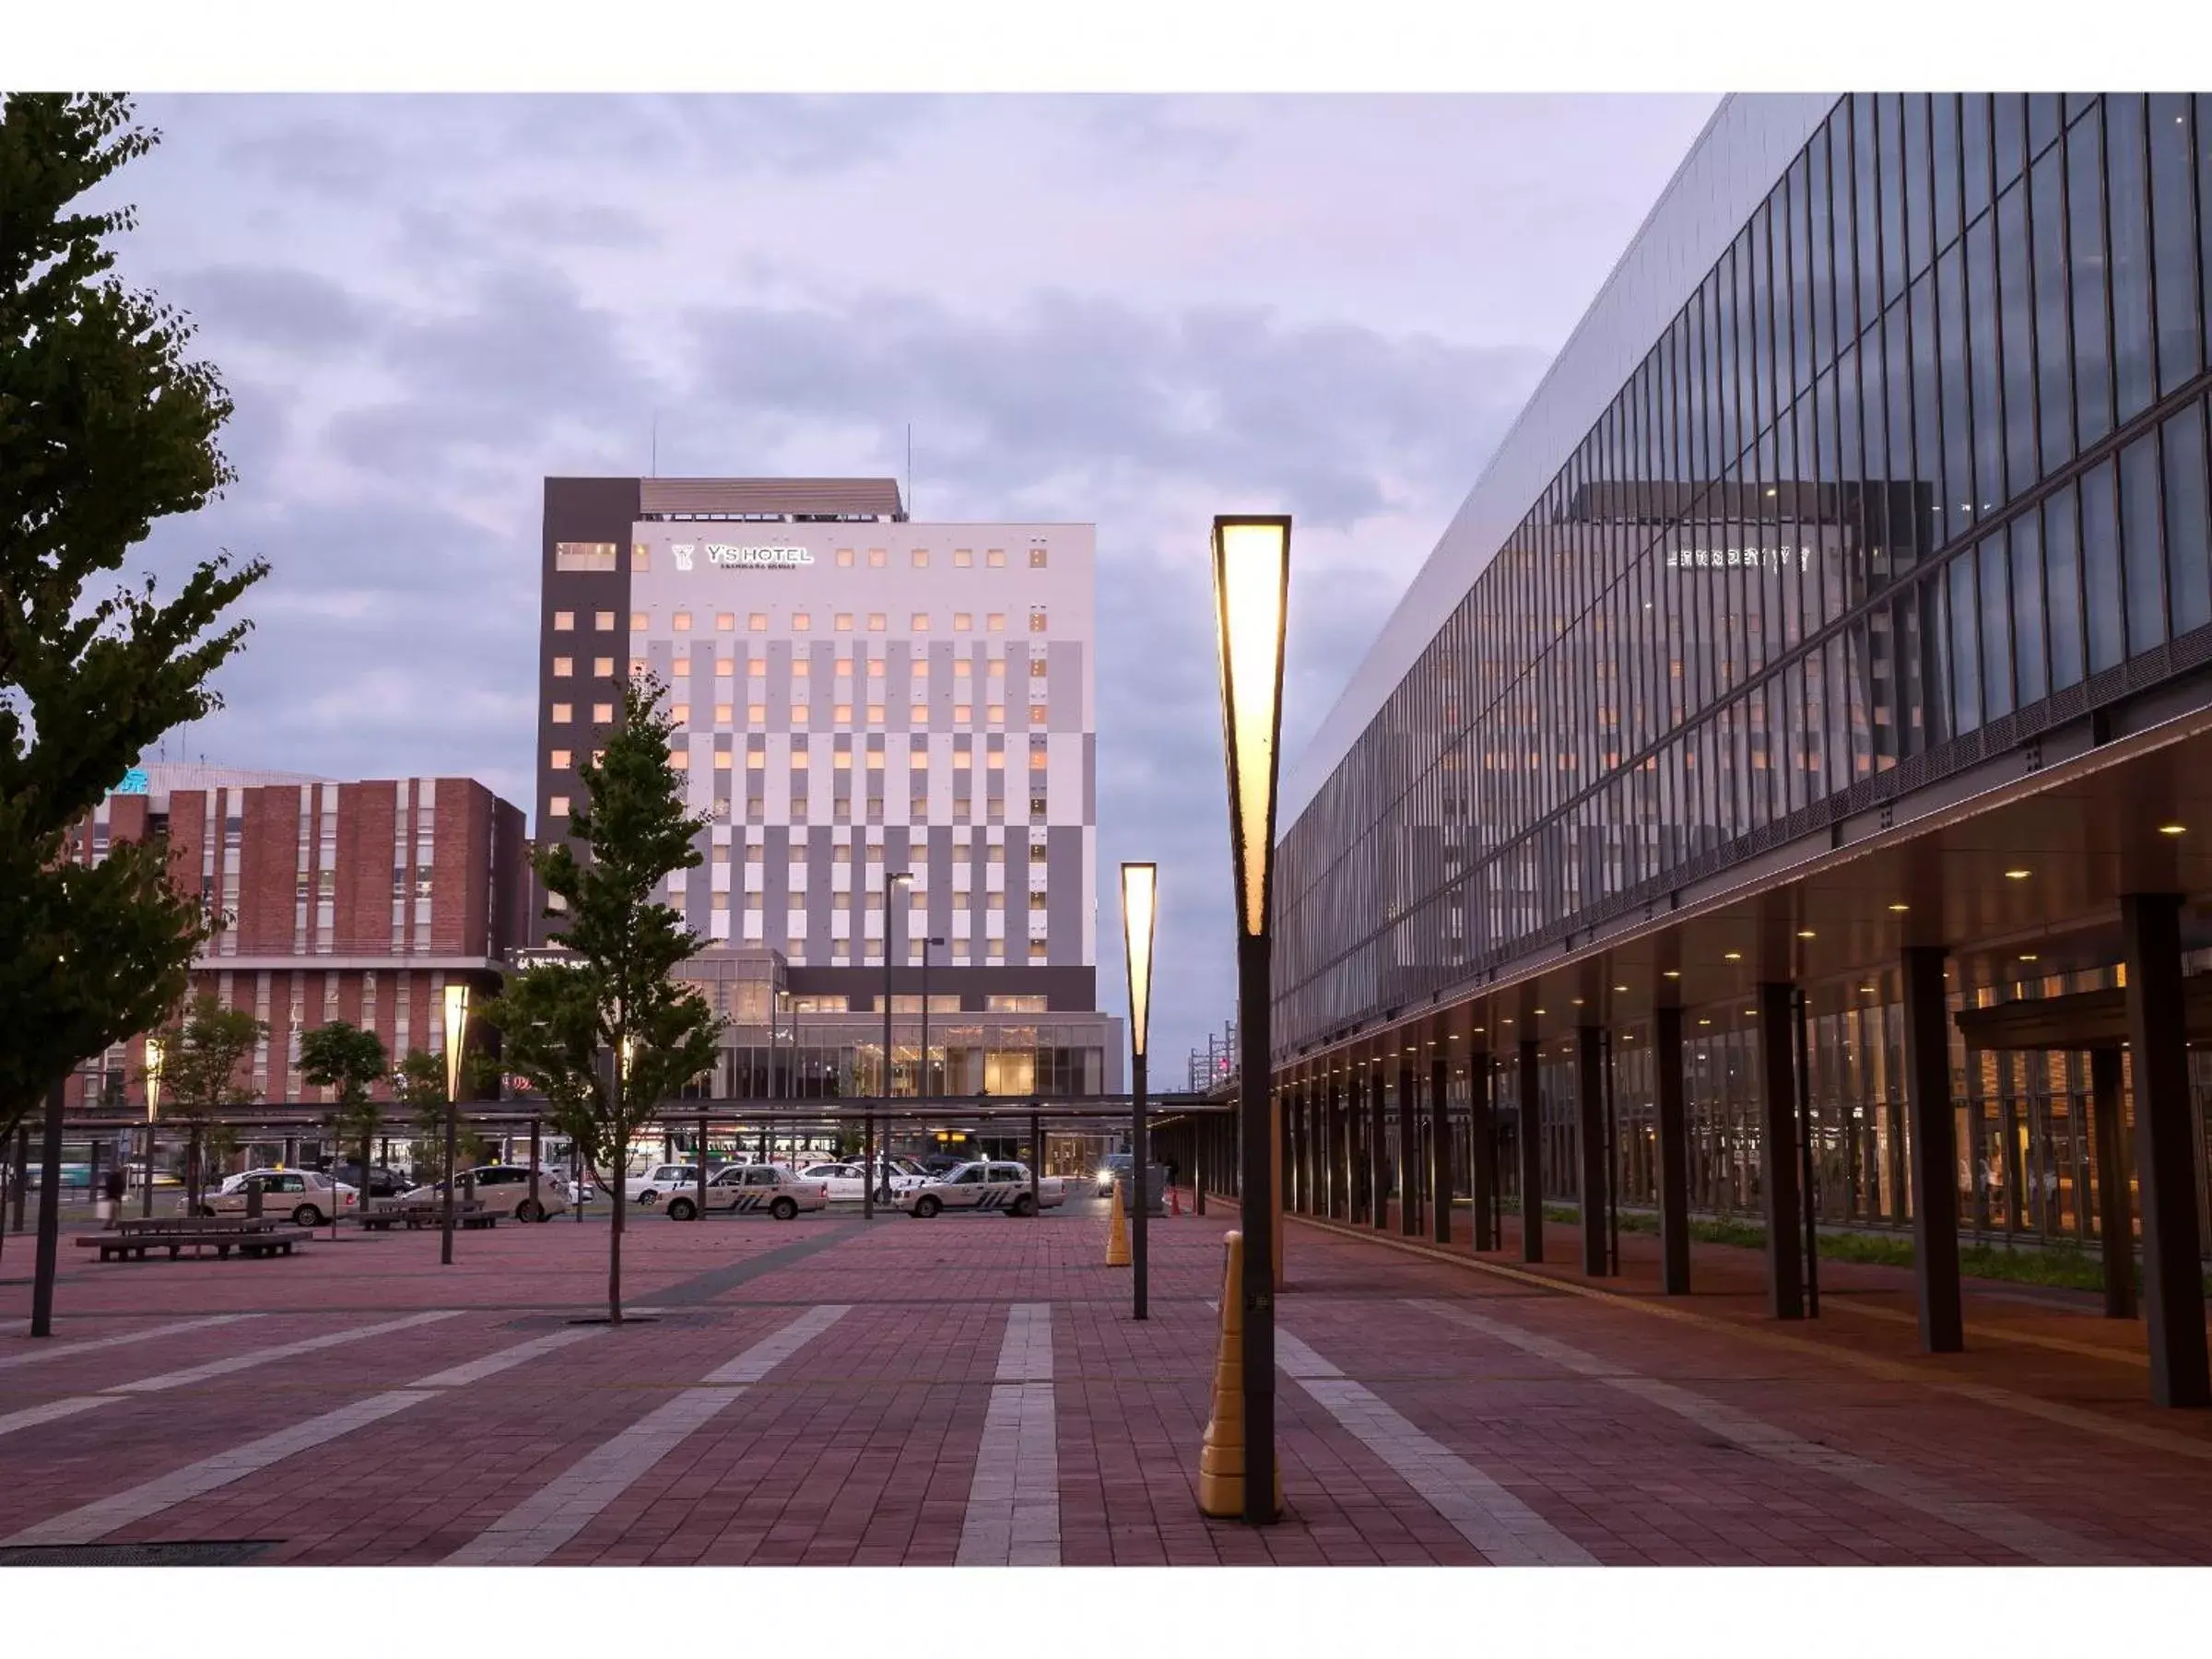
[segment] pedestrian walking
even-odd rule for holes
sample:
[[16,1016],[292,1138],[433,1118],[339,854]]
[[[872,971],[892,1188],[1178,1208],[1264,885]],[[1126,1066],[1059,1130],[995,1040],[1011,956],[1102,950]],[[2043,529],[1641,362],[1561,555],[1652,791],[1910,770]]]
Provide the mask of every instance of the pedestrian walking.
[[104,1179],[103,1195],[99,1206],[99,1218],[103,1230],[114,1230],[118,1225],[124,1200],[127,1190],[127,1175],[119,1162],[111,1167]]

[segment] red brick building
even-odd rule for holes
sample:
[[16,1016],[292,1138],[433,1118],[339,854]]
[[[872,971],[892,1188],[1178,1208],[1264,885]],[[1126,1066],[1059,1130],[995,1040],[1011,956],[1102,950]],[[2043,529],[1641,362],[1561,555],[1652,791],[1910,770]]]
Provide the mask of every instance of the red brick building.
[[[310,775],[155,764],[136,771],[76,832],[74,855],[96,862],[112,841],[166,834],[178,887],[200,894],[228,920],[195,965],[193,988],[253,1012],[269,1029],[254,1061],[253,1086],[263,1100],[326,1099],[299,1077],[299,1037],[328,1020],[341,1018],[375,1030],[395,1060],[414,1048],[443,1053],[442,988],[458,976],[484,996],[498,989],[505,952],[526,942],[530,885],[523,812],[469,778],[423,778],[339,782]],[[86,1069],[72,1105],[121,1098],[143,1112],[143,1039],[134,1038]]]

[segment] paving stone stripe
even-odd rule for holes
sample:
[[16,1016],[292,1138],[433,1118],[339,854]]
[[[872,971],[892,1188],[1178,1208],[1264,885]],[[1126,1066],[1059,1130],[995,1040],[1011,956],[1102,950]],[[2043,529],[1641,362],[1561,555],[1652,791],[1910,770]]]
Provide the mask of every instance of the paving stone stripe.
[[1407,1304],[1453,1324],[1477,1331],[1670,1412],[1748,1452],[1776,1463],[1815,1470],[1941,1521],[1986,1542],[2045,1565],[2128,1564],[2129,1558],[1994,1501],[1965,1498],[1939,1484],[1842,1450],[1806,1439],[1758,1417],[1687,1388],[1635,1371],[1569,1345],[1440,1300],[1409,1298]]
[[92,1410],[131,1396],[184,1387],[276,1361],[455,1317],[458,1312],[441,1311],[409,1315],[400,1319],[264,1348],[117,1385],[85,1395],[73,1396],[0,1417],[0,1436]]
[[445,1559],[455,1565],[528,1565],[542,1561],[575,1535],[691,1434],[710,1421],[779,1365],[851,1311],[849,1304],[817,1305],[594,1449]]
[[1011,1306],[974,1469],[956,1559],[956,1565],[1060,1565],[1059,1474],[1054,1396],[1051,1303],[1021,1303]]
[[99,1338],[41,1347],[31,1351],[0,1358],[0,1370],[8,1370],[58,1358],[69,1358],[259,1317],[253,1313],[235,1312],[186,1319],[158,1326]]
[[1350,1379],[1302,1341],[1277,1327],[1275,1336],[1277,1366],[1419,1495],[1494,1565],[1596,1565],[1594,1555],[1489,1477],[1413,1424],[1362,1384]]
[[[410,1384],[374,1394],[39,1524],[0,1541],[6,1547],[88,1544],[122,1527],[229,1484],[266,1467],[439,1396],[446,1390],[477,1381],[601,1333],[597,1327],[582,1327],[539,1336],[476,1361],[441,1371]],[[429,1323],[425,1316],[404,1324]]]

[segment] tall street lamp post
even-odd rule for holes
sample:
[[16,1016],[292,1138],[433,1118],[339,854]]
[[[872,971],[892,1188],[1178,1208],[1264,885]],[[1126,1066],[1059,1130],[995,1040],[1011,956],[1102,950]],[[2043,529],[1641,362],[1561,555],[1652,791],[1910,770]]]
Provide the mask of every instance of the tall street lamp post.
[[141,1218],[151,1218],[158,1110],[165,1056],[165,1044],[159,1037],[150,1037],[146,1041],[144,1068],[147,1100],[147,1125]]
[[1132,1057],[1132,1140],[1134,1206],[1131,1233],[1135,1320],[1147,1319],[1148,1265],[1147,1237],[1148,1190],[1147,1109],[1148,1006],[1156,922],[1157,866],[1154,863],[1124,863],[1121,866],[1122,911]]
[[441,1209],[441,1265],[452,1265],[453,1250],[458,1094],[469,1008],[469,987],[464,982],[449,982],[444,986],[443,1013],[447,1094],[444,1147],[444,1189]]
[[1213,524],[1213,558],[1231,839],[1239,921],[1239,1106],[1243,1282],[1244,1521],[1259,1525],[1277,1520],[1274,1418],[1274,1144],[1270,1091],[1271,896],[1290,529],[1288,516],[1220,516]]
[[[883,1095],[887,1101],[892,1093],[892,987],[894,936],[892,890],[896,885],[911,881],[911,872],[889,872],[887,862],[882,888],[884,982],[883,1002],[884,1021],[881,1076]],[[873,1218],[878,1176],[875,1112],[872,1108],[866,1112],[864,1124],[864,1220]],[[886,1198],[889,1194],[886,1181]]]

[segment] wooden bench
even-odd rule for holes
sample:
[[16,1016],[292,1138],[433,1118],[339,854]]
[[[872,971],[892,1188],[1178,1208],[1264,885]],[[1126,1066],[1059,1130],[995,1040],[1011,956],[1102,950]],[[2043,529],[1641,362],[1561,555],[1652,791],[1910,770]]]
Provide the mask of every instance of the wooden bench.
[[[406,1202],[386,1201],[373,1206],[359,1217],[362,1227],[380,1231],[402,1225],[411,1230],[426,1227],[437,1228],[442,1226],[443,1207],[441,1200]],[[454,1206],[455,1221],[462,1228],[473,1230],[493,1228],[500,1218],[499,1213],[487,1211],[480,1202],[459,1201]]]
[[76,1247],[98,1250],[101,1262],[127,1258],[144,1260],[149,1251],[165,1250],[173,1261],[189,1246],[197,1254],[209,1246],[224,1260],[234,1249],[243,1256],[289,1255],[295,1244],[306,1242],[313,1236],[308,1230],[243,1218],[219,1218],[212,1225],[206,1218],[165,1222],[139,1219],[111,1231],[76,1238]]

